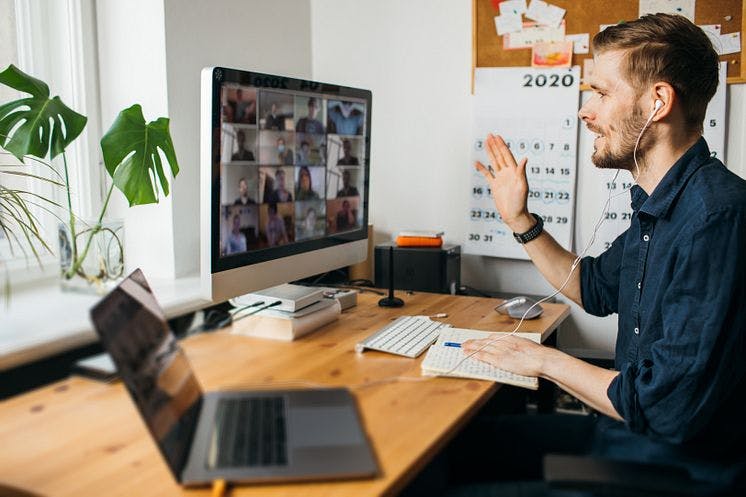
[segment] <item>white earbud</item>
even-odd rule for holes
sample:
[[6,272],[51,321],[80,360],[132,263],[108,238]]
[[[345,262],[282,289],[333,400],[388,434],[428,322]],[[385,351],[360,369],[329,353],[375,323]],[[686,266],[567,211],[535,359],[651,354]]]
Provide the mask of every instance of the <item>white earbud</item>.
[[654,105],[654,112],[655,112],[661,108],[665,104],[660,100],[655,100]]

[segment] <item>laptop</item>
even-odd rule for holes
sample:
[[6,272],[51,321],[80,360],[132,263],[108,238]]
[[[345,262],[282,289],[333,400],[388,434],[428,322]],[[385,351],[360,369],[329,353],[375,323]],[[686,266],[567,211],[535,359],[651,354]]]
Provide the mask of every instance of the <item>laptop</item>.
[[237,483],[370,477],[378,474],[378,467],[362,426],[354,397],[345,388],[203,392],[142,272],[138,269],[118,285],[91,310],[92,321],[104,347],[112,358],[124,383],[176,480],[184,485],[204,485],[218,478]]

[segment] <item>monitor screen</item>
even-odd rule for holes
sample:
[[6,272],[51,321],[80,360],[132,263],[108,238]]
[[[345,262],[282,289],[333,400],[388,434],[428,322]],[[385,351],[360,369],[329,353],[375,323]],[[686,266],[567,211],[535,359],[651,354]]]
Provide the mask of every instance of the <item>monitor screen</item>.
[[330,84],[226,68],[210,68],[203,70],[203,113],[206,109],[204,99],[209,99],[210,197],[210,271],[215,273],[280,259],[303,253],[339,246],[367,238],[371,95],[370,91]]

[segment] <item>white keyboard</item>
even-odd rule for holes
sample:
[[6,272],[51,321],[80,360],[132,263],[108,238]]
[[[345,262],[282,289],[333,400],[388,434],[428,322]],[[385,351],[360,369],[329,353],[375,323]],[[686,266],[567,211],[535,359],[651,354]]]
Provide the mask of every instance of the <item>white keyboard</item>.
[[449,324],[433,321],[426,316],[402,316],[355,345],[356,352],[361,353],[366,349],[381,351],[413,358],[419,355],[438,338],[441,329],[452,327]]

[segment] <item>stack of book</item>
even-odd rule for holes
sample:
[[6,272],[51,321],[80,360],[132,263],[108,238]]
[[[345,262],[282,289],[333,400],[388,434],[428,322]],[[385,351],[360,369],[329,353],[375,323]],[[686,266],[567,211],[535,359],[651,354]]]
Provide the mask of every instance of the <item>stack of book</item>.
[[[340,302],[336,299],[324,297],[324,289],[288,284],[270,288],[235,299],[231,302],[238,307],[246,307],[245,311],[236,313],[232,327],[233,334],[287,341],[291,341],[309,333],[337,319],[341,313]],[[267,304],[280,301],[279,304],[244,317],[240,315],[253,312],[252,305],[261,308],[257,303],[262,302]]]
[[441,247],[443,243],[443,232],[429,231],[401,231],[396,238],[396,245],[399,247]]

